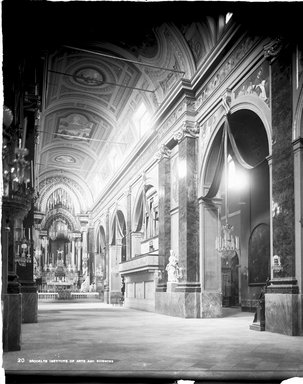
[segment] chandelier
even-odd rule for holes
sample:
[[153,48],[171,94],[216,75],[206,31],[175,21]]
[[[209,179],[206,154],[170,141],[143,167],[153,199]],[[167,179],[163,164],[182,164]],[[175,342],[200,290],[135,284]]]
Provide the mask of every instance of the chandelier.
[[[228,152],[227,145],[228,133],[227,128],[227,124],[224,124],[224,173],[225,181],[224,185],[225,189],[224,199],[225,209],[225,225],[221,225],[218,231],[218,235],[216,238],[216,250],[222,255],[220,256],[224,258],[228,257],[229,258],[234,256],[239,249],[239,237],[234,234],[234,230],[233,226],[229,224],[228,219],[229,214],[228,203],[228,161],[227,156]],[[219,216],[218,221],[219,223]]]

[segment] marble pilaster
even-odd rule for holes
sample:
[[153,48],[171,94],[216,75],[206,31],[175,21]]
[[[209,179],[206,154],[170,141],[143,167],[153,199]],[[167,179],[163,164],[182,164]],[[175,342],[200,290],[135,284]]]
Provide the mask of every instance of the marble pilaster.
[[109,245],[109,229],[110,225],[109,218],[109,211],[107,211],[105,221],[105,252],[104,259],[105,257],[104,264],[105,262],[104,277],[104,300],[105,304],[110,302],[109,291]]
[[93,227],[89,227],[88,230],[88,250],[87,248],[88,256],[88,272],[90,276],[90,284],[92,284],[95,280],[95,242],[94,229]]
[[296,270],[296,274],[295,276],[297,280],[300,294],[298,311],[299,315],[299,332],[302,336],[303,332],[303,138],[301,136],[293,142],[294,156],[294,171],[295,175],[294,180],[295,194],[294,198],[295,202],[295,253],[296,257],[295,262]]
[[166,289],[167,278],[166,273],[164,273],[165,268],[168,263],[169,253],[170,255],[171,239],[171,231],[170,208],[170,192],[171,188],[170,181],[171,174],[170,165],[170,152],[168,148],[162,145],[158,154],[159,164],[159,235],[159,255],[164,257],[160,257],[161,263],[159,267],[163,272],[160,277],[156,289],[158,291],[165,291]]
[[200,214],[201,216],[200,221],[203,228],[203,234],[201,250],[202,256],[201,281],[201,287],[202,291],[201,296],[201,316],[206,318],[219,317],[222,315],[222,292],[221,260],[219,255],[215,248],[215,243],[218,230],[218,211],[221,204],[221,199],[212,204],[208,204],[204,202],[201,202]]
[[[265,329],[274,332],[294,335],[299,333],[298,324],[299,312],[297,287],[295,278],[296,274],[295,223],[295,209],[294,198],[295,194],[294,181],[294,159],[292,137],[292,54],[290,48],[284,48],[271,53],[271,89],[272,101],[271,105],[272,115],[272,190],[273,212],[272,221],[273,255],[279,256],[281,262],[282,270],[274,273],[273,278],[265,296]],[[288,289],[289,283],[292,288]]]
[[132,198],[131,192],[131,188],[129,188],[126,193],[127,203],[127,208],[126,227],[126,258],[127,260],[131,258],[132,251],[132,247],[131,228],[131,216],[132,218],[131,211],[132,208],[131,203],[131,196]]
[[182,269],[182,276],[175,291],[187,291],[191,292],[200,290],[199,277],[199,255],[198,232],[198,225],[199,221],[198,212],[197,187],[196,176],[197,158],[196,154],[197,150],[196,135],[187,133],[183,128],[184,133],[182,137],[177,137],[179,140],[178,162],[179,166],[179,184],[178,188],[179,194],[179,265]]
[[109,248],[109,261],[110,265],[109,276],[109,295],[110,303],[114,304],[118,303],[121,297],[121,279],[119,273],[119,262],[121,258],[121,253],[122,245],[111,245]]
[[295,276],[295,248],[294,193],[294,162],[292,142],[292,106],[291,69],[292,61],[291,52],[286,50],[275,59],[271,65],[272,69],[271,83],[272,105],[272,133],[273,137],[272,152],[272,199],[277,209],[273,216],[273,254],[280,256],[283,271],[281,275],[291,277]]

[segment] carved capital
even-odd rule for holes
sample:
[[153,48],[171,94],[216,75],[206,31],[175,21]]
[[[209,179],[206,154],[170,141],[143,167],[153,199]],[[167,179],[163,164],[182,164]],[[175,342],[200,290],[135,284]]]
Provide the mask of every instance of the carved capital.
[[163,159],[164,158],[170,158],[171,151],[169,149],[166,145],[162,144],[159,149],[155,156],[155,158],[159,161]]
[[178,142],[182,141],[185,137],[196,138],[199,136],[200,129],[199,124],[196,123],[193,127],[193,123],[185,122],[184,122],[182,126],[179,130],[175,131],[174,136],[173,135],[174,140],[178,141]]
[[283,39],[279,37],[276,37],[276,38],[267,44],[263,47],[264,51],[264,54],[265,58],[270,59],[277,57],[283,48],[284,44]]
[[232,91],[230,89],[226,89],[226,91],[222,94],[221,99],[222,104],[224,108],[225,112],[226,115],[230,113],[231,103],[232,99],[231,97]]
[[125,195],[126,197],[130,195],[131,195],[131,186],[129,186],[125,189],[124,193],[124,197]]

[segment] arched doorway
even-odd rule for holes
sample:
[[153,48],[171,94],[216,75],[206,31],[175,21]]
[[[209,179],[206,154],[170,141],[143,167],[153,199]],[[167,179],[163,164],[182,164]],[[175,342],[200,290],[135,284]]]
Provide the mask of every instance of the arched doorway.
[[[269,165],[267,160],[269,149],[266,129],[257,114],[249,110],[238,110],[232,114],[228,115],[219,127],[213,139],[206,163],[203,183],[204,187],[203,206],[204,223],[202,222],[204,244],[203,253],[203,272],[204,287],[216,288],[221,294],[221,306],[241,306],[242,310],[253,311],[257,304],[260,291],[270,274],[270,239],[269,235],[270,211]],[[230,238],[235,246],[232,252],[225,251],[223,245],[226,237]],[[224,230],[224,226],[232,228],[231,232]],[[259,249],[263,249],[262,254],[255,252]]]

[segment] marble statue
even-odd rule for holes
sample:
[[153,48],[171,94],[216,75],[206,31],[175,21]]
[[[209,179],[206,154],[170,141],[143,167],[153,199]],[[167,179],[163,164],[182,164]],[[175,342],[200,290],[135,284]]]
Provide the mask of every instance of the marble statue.
[[80,293],[81,292],[89,292],[89,288],[90,286],[89,281],[90,279],[88,275],[87,275],[85,279],[81,285]]
[[181,276],[181,270],[178,264],[178,259],[177,259],[173,250],[170,250],[170,253],[169,262],[166,267],[166,270],[168,274],[168,282],[178,282],[178,280]]

